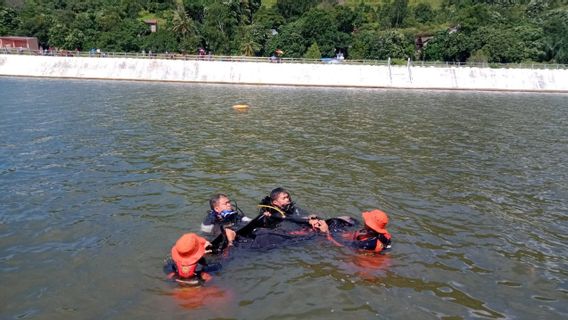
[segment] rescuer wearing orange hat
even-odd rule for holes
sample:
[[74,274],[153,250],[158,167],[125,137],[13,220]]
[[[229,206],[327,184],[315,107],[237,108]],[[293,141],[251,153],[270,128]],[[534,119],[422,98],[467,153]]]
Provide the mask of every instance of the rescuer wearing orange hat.
[[[196,270],[197,266],[204,255],[206,251],[206,247],[211,244],[207,240],[193,233],[188,233],[181,236],[171,250],[171,255],[176,267],[175,269],[177,274],[180,278],[190,278],[197,275]],[[204,261],[201,261],[201,265],[205,265]]]
[[351,246],[361,249],[378,252],[391,248],[391,235],[386,229],[389,219],[386,213],[376,209],[362,213],[364,228],[355,232],[351,232],[344,230],[357,224],[356,220],[349,217],[345,216],[323,220],[316,217],[309,217],[309,223],[315,231],[327,234],[328,239],[336,244],[341,246],[341,244],[333,239],[332,235],[341,232],[342,242],[345,243],[349,242]]
[[364,212],[362,214],[365,227],[355,233],[353,238],[355,247],[366,250],[371,250],[376,252],[380,252],[391,247],[391,234],[387,231],[386,226],[388,223],[389,219],[386,213],[377,209]]

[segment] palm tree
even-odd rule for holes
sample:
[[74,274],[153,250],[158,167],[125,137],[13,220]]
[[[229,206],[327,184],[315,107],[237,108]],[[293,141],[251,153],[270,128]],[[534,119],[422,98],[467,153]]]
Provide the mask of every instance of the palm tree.
[[261,47],[260,44],[256,43],[251,39],[242,43],[241,47],[241,51],[243,55],[248,56],[255,56],[256,52],[260,51]]
[[183,40],[198,33],[197,28],[194,22],[191,18],[186,12],[183,4],[178,3],[177,9],[174,13],[172,30],[180,35]]

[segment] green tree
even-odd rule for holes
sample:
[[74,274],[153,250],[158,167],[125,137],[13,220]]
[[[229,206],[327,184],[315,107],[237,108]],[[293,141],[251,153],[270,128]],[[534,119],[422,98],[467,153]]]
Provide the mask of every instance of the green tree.
[[83,12],[76,15],[75,19],[69,27],[70,31],[69,37],[65,42],[70,46],[74,45],[74,47],[83,50],[92,48],[95,46],[98,33],[97,26],[95,19],[95,13]]
[[152,51],[153,53],[166,52],[174,52],[178,51],[178,43],[176,35],[171,29],[165,28],[161,28],[156,32],[152,33],[143,38],[142,43],[140,47],[137,51],[143,49],[146,51]]
[[[135,50],[143,48],[155,51],[196,50],[200,45],[219,54],[240,54],[269,55],[277,48],[284,50],[287,57],[302,57],[315,42],[323,56],[332,57],[337,49],[349,53],[350,57],[367,58],[404,58],[412,55],[414,34],[432,34],[442,26],[451,26],[456,33],[441,32],[424,47],[424,59],[459,61],[484,59],[495,62],[534,61],[566,62],[568,58],[568,18],[566,0],[470,0],[410,1],[406,0],[344,1],[341,6],[337,0],[272,0],[273,7],[262,6],[260,0],[10,0],[10,4],[17,2],[22,6],[14,9],[2,4],[7,2],[0,0],[0,33],[38,37],[42,46],[52,45],[68,49],[98,47],[104,50]],[[160,21],[159,33],[150,35],[141,18],[153,17]],[[433,3],[440,3],[441,9],[433,9]]]
[[200,45],[200,39],[198,27],[197,25],[187,13],[183,4],[179,4],[176,10],[173,15],[172,27],[172,31],[178,35],[179,47],[182,51],[190,51],[190,52]]
[[285,19],[276,9],[272,8],[261,7],[254,15],[253,20],[255,24],[259,24],[263,26],[267,29],[278,29],[286,23]]
[[464,7],[464,8],[458,11],[458,13],[452,21],[451,21],[453,25],[458,26],[461,31],[468,33],[475,31],[478,27],[486,26],[492,24],[497,24],[501,22],[500,16],[498,12],[492,10],[486,5],[480,4],[476,4],[476,5]]
[[191,17],[187,14],[183,5],[179,5],[173,15],[172,27],[172,31],[180,35],[182,38],[191,36],[197,33],[197,28]]
[[[526,24],[513,27],[513,31],[512,32],[518,36],[523,45],[522,61],[537,61],[541,62],[545,60],[546,54],[546,45],[545,34],[544,30],[540,27],[534,25]],[[568,28],[566,31],[568,32]]]
[[186,12],[192,20],[202,24],[205,18],[205,7],[204,0],[183,0],[182,5],[183,3],[183,6],[186,10]]
[[299,21],[299,29],[300,33],[304,39],[305,48],[313,43],[318,43],[320,49],[323,55],[327,57],[331,57],[335,55],[336,48],[336,44],[339,39],[337,24],[332,12],[320,9],[313,9],[303,15],[303,16]]
[[298,31],[300,28],[298,22],[294,22],[286,25],[280,33],[270,39],[267,45],[267,54],[269,55],[275,52],[276,49],[282,49],[285,53],[286,57],[295,58],[301,58],[304,54],[306,50],[305,42],[304,38]]
[[231,50],[231,40],[238,25],[237,17],[235,12],[230,11],[228,7],[224,4],[215,2],[207,8],[203,28],[203,33],[208,50],[211,50],[217,54],[230,54]]
[[67,49],[66,44],[66,37],[69,32],[69,28],[62,23],[58,22],[54,24],[53,24],[49,30],[49,44],[50,48],[52,46],[56,48]]
[[423,24],[428,23],[432,21],[434,17],[434,12],[430,4],[428,3],[419,3],[415,6],[413,10],[414,16],[416,21]]
[[469,58],[468,56],[467,63],[482,64],[487,63],[489,60],[488,54],[482,49],[480,49],[473,52]]
[[345,33],[349,33],[353,32],[356,23],[355,22],[357,18],[357,13],[353,11],[350,7],[344,6],[336,6],[334,9],[335,19],[338,31]]
[[118,22],[122,20],[119,13],[111,8],[102,8],[95,13],[95,23],[97,24],[97,28],[101,31],[105,32],[110,31],[116,28]]
[[[145,40],[144,35],[148,34],[148,28],[143,22],[137,19],[126,18],[117,22],[116,28],[110,31],[101,32],[97,38],[94,46],[105,51],[120,52],[132,52],[139,51]],[[155,33],[160,33],[161,29],[160,29]],[[90,45],[84,49],[87,49],[93,45]],[[171,51],[174,49],[167,48]],[[155,50],[159,52],[163,50]]]
[[317,60],[321,59],[321,53],[318,45],[315,41],[308,49],[305,54],[303,58]]
[[260,8],[261,4],[261,0],[228,0],[230,10],[240,13],[238,19],[240,24],[251,24],[253,21],[253,17],[256,11]]
[[433,39],[430,40],[425,48],[424,53],[426,60],[444,61],[465,62],[471,54],[473,46],[471,37],[462,32],[451,32],[443,31],[436,34]]
[[497,29],[489,27],[484,27],[479,29],[477,33],[472,38],[477,38],[477,42],[483,43],[481,50],[487,54],[488,62],[497,63],[502,63],[521,62],[523,59],[523,45],[518,36],[513,30],[509,30]]
[[544,39],[547,57],[551,60],[560,63],[568,64],[568,8],[566,9],[559,9],[551,12],[545,15],[543,23],[545,36]]
[[408,11],[408,0],[395,0],[388,5],[389,16],[390,26],[394,28],[403,26],[405,18],[407,17]]
[[353,59],[374,59],[385,60],[389,58],[402,59],[406,59],[413,55],[414,43],[408,40],[401,32],[392,30],[388,31],[381,31],[367,30],[359,33],[354,37],[353,44],[350,54]]
[[355,8],[353,11],[355,15],[354,22],[353,20],[354,29],[357,29],[366,24],[372,23],[377,20],[377,10],[373,7],[361,1]]
[[279,13],[288,20],[292,20],[301,16],[305,12],[309,11],[309,10],[317,5],[319,1],[317,0],[277,0],[276,7]]
[[50,8],[41,3],[37,3],[32,0],[26,2],[20,14],[21,23],[17,32],[18,35],[37,37],[41,46],[47,47],[48,45],[50,27],[54,24],[55,19]]
[[10,8],[0,7],[0,35],[15,35],[19,27],[20,27],[21,21],[16,11]]
[[240,27],[238,32],[239,36],[237,38],[239,50],[239,54],[247,56],[256,56],[263,48],[263,44],[267,41],[266,32],[261,26],[255,25],[249,25]]

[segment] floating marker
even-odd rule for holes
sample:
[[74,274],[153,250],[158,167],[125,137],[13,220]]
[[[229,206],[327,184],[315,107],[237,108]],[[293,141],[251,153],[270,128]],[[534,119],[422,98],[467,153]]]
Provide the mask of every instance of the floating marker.
[[237,105],[233,105],[233,109],[237,110],[241,110],[248,109],[249,107],[249,105],[245,104],[235,104]]

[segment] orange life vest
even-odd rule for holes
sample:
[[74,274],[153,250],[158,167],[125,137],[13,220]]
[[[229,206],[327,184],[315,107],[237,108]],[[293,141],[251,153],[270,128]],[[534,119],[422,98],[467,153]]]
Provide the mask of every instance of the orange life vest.
[[178,260],[174,260],[176,267],[177,272],[179,277],[184,278],[189,278],[195,276],[196,274],[197,262],[196,264],[193,259],[194,264],[188,264],[187,261],[183,261],[185,260],[190,260],[188,259],[183,259],[183,258]]

